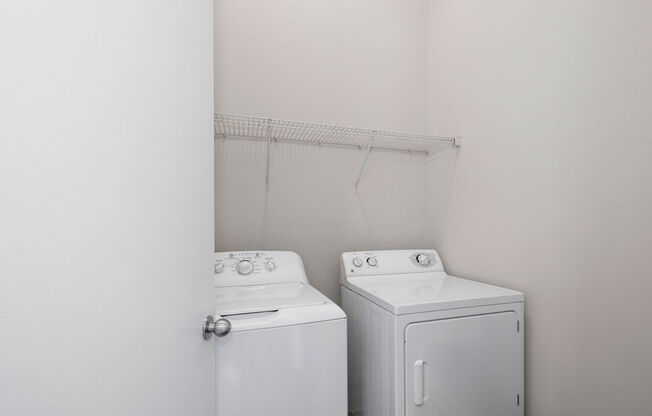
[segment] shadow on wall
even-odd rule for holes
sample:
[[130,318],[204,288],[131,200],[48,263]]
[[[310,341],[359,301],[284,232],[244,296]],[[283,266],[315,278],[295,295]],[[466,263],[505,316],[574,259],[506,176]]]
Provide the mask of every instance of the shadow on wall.
[[372,151],[356,191],[354,185],[367,151],[357,150],[324,146],[278,143],[272,143],[269,174],[269,187],[266,191],[266,142],[254,140],[216,139],[215,144],[215,251],[246,250],[289,250],[297,252],[303,258],[311,284],[335,301],[339,303],[339,254],[345,251],[369,249],[395,249],[432,246],[431,210],[445,211],[456,150],[445,150],[429,157],[419,154]]
[[445,254],[441,252],[440,242],[444,239],[449,231],[447,227],[450,214],[452,185],[455,169],[459,154],[460,148],[449,148],[433,154],[429,157],[427,168],[427,215],[424,221],[427,225],[428,231],[428,243],[429,247],[437,249],[443,257],[444,265],[446,264],[446,258]]

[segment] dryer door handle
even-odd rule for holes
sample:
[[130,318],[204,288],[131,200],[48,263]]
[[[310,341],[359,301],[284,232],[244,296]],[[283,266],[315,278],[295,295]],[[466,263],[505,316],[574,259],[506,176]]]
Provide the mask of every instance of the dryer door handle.
[[425,362],[422,360],[418,360],[414,362],[413,380],[414,400],[414,404],[418,406],[423,405],[424,401],[424,378],[425,374],[424,370]]

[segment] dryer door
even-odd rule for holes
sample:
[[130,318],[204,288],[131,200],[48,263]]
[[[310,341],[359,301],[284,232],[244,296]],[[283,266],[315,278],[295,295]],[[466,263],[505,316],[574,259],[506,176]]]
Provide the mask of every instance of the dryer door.
[[447,416],[451,415],[486,416],[505,416],[517,414],[519,407],[517,402],[518,384],[518,338],[516,313],[512,312],[497,313],[455,318],[410,324],[405,330],[405,399],[407,416]]

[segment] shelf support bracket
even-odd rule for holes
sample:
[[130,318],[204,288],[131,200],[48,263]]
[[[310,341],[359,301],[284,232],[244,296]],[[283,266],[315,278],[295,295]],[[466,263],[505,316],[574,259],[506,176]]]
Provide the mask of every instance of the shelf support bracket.
[[369,158],[371,151],[373,147],[371,146],[369,147],[368,147],[366,152],[356,180],[354,185],[356,192],[357,192],[360,181],[365,168]]
[[270,160],[271,145],[272,135],[272,120],[268,118],[267,122],[266,135],[267,140],[266,157],[266,173],[265,180],[266,192],[269,191],[269,186]]

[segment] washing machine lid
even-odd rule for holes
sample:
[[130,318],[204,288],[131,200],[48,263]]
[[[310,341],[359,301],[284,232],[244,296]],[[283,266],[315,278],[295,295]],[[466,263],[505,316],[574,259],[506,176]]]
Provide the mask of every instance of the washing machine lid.
[[228,318],[232,325],[232,332],[309,323],[345,318],[344,312],[325,296],[308,284],[301,282],[279,283],[255,285],[220,287],[216,288],[216,301],[215,316]]
[[348,288],[371,300],[392,313],[397,314],[415,313],[469,307],[507,303],[520,302],[524,300],[523,293],[482,283],[447,275],[444,271],[435,273],[424,273],[389,275],[357,276],[348,278]]

